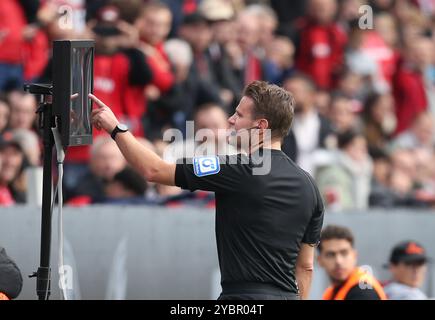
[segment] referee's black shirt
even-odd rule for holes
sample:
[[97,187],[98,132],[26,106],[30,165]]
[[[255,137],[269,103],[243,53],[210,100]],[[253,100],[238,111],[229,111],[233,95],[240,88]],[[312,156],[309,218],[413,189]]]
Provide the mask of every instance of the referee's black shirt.
[[323,222],[324,207],[318,190],[312,178],[281,151],[272,149],[270,153],[271,173],[264,175],[252,175],[254,166],[244,155],[217,157],[220,167],[217,173],[202,175],[192,163],[184,159],[176,165],[175,184],[183,189],[215,191],[216,196],[216,237],[222,284],[253,283],[263,283],[275,285],[288,292],[297,294],[298,290],[295,278],[295,265],[301,242],[312,244],[318,243]]

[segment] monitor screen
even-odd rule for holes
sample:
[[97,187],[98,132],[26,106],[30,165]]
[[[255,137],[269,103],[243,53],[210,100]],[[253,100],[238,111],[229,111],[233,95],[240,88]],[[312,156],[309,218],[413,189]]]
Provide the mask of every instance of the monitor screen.
[[73,46],[72,51],[71,61],[72,79],[72,97],[70,106],[71,108],[70,131],[70,137],[80,144],[80,136],[92,135],[92,126],[90,116],[90,110],[92,103],[88,96],[88,94],[92,92],[92,73],[93,75],[92,62],[93,48],[87,47],[80,47],[74,48]]
[[86,145],[92,143],[92,128],[91,119],[92,103],[88,96],[93,91],[93,74],[94,40],[57,40],[53,42],[53,106],[54,114],[57,118],[57,123],[60,130],[62,141],[64,147]]

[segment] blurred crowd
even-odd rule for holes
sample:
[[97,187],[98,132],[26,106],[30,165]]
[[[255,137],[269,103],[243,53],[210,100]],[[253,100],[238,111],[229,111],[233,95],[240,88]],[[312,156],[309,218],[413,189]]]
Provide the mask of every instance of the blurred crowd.
[[[201,145],[210,141],[190,141],[186,134],[186,121],[194,120],[194,130],[207,128],[216,131],[227,127],[226,118],[234,112],[245,85],[255,80],[264,80],[281,86],[293,93],[296,101],[293,125],[283,144],[284,152],[315,178],[329,210],[363,210],[370,207],[410,207],[429,208],[435,206],[435,157],[434,148],[435,126],[435,0],[272,0],[268,1],[230,0],[163,0],[159,2],[139,0],[21,0],[1,0],[0,8],[0,205],[4,206],[27,202],[30,170],[41,166],[41,141],[35,96],[23,92],[23,82],[51,82],[51,46],[54,39],[95,39],[94,94],[111,107],[114,112],[146,146],[170,161],[175,161],[178,155],[193,156]],[[65,204],[84,205],[92,203],[126,203],[174,206],[186,205],[214,207],[213,194],[201,192],[185,192],[178,188],[150,184],[130,168],[110,137],[95,129],[93,146],[70,147],[66,154],[64,180]],[[168,128],[178,128],[186,139],[185,147],[170,145],[172,153],[168,155],[168,142],[162,138]]]

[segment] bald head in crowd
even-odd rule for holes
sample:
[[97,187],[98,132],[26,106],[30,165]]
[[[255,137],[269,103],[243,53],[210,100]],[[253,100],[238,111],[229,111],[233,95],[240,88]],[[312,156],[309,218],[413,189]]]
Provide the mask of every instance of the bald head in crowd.
[[111,180],[117,172],[121,171],[126,165],[126,161],[117,146],[115,142],[109,137],[104,136],[96,139],[92,146],[91,151],[90,168],[93,174],[103,179],[107,180]]

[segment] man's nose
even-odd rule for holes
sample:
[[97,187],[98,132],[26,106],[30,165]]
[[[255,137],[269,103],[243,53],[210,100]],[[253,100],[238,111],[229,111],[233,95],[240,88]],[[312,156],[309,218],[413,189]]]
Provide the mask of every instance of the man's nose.
[[228,123],[231,125],[235,124],[234,123],[234,115],[230,116],[228,119]]

